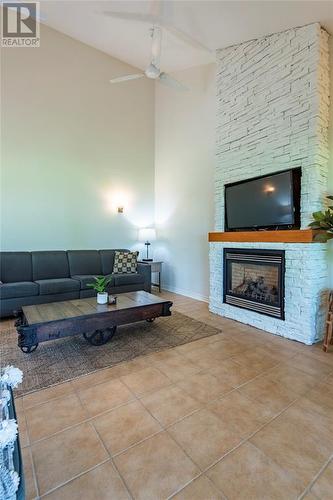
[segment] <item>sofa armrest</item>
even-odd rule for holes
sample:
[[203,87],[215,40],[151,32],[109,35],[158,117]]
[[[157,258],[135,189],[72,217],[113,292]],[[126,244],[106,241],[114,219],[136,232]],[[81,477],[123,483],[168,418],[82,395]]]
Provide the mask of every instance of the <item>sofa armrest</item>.
[[144,290],[150,293],[151,291],[151,266],[148,264],[137,263],[137,272],[142,275],[144,276]]

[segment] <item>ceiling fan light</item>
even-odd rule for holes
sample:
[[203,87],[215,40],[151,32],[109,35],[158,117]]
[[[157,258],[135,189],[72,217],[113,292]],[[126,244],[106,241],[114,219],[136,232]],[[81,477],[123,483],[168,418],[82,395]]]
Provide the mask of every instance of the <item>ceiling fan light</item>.
[[150,64],[146,70],[145,73],[148,78],[156,79],[159,77],[160,73],[160,69],[155,66],[156,65]]

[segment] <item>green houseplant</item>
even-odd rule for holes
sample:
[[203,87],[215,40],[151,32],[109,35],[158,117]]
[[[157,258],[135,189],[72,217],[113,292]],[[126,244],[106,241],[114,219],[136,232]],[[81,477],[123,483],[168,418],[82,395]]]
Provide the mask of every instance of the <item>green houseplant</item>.
[[[319,211],[312,213],[314,221],[308,225],[314,229],[322,230],[321,232],[315,236],[316,241],[326,242],[333,238],[333,206],[331,205],[324,211]],[[333,196],[331,195],[326,198],[331,201],[333,200]]]
[[97,303],[100,304],[106,304],[108,300],[107,285],[111,282],[111,278],[109,278],[105,276],[96,276],[94,279],[94,283],[91,283],[87,284],[87,286],[94,289],[97,293]]

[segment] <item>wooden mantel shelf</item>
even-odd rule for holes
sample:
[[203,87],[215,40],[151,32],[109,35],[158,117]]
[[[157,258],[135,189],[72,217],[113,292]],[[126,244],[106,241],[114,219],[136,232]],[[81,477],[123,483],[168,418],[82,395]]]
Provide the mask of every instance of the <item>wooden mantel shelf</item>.
[[318,234],[318,230],[307,229],[303,230],[285,230],[263,231],[232,232],[209,232],[209,242],[271,242],[294,243],[312,243],[316,234]]

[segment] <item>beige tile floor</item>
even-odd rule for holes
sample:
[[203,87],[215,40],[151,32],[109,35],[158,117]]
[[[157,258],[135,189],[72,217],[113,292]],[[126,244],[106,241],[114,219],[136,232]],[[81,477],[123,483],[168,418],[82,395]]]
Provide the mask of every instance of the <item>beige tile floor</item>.
[[[174,498],[178,500],[249,499],[333,499],[333,351],[325,355],[319,346],[307,346],[283,339],[209,313],[207,304],[174,294],[164,292],[174,303],[174,309],[219,328],[220,334],[106,369],[16,400],[19,422],[28,499],[46,497],[55,500],[123,499],[134,498],[145,500]],[[0,327],[9,326],[4,321]]]

